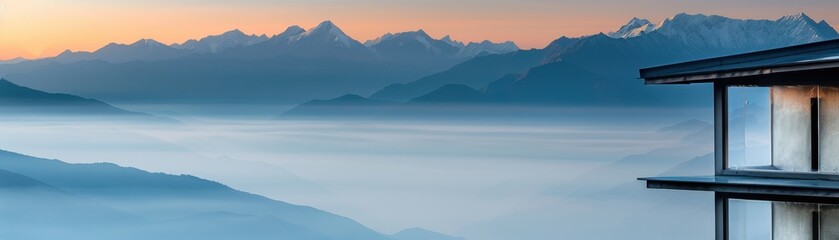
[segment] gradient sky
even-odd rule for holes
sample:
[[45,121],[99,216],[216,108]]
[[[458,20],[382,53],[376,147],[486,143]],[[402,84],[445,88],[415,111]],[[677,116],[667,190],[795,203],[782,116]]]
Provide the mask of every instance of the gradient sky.
[[679,12],[715,14],[739,18],[775,19],[781,16],[803,12],[818,20],[824,19],[831,23],[839,23],[839,1],[829,0],[796,1],[780,0],[640,0],[636,1],[614,0],[364,0],[350,1],[326,0],[154,0],[132,1],[104,0],[0,0],[0,60],[21,56],[30,58],[56,55],[65,49],[91,51],[111,42],[130,43],[142,38],[152,38],[168,44],[219,33],[236,28],[248,33],[273,35],[283,31],[289,24],[309,28],[324,20],[330,19],[351,36],[362,42],[386,33],[423,29],[436,38],[449,34],[460,41],[478,41],[486,39],[494,41],[513,40],[523,48],[540,48],[559,36],[577,36],[612,31],[633,17],[647,18],[656,23]]

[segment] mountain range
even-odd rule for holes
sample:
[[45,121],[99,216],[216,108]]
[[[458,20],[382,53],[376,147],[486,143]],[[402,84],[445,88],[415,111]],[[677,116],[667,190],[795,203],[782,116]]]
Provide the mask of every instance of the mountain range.
[[237,29],[236,29],[217,35],[211,35],[197,40],[193,39],[188,40],[180,44],[176,43],[169,46],[176,49],[184,49],[193,51],[197,53],[217,53],[233,47],[249,46],[264,42],[270,39],[265,35],[248,35]]
[[479,43],[471,42],[467,44],[451,39],[448,35],[440,39],[435,39],[429,36],[423,29],[415,31],[398,33],[393,34],[389,33],[375,39],[365,42],[364,45],[370,47],[383,58],[389,61],[403,61],[414,64],[419,64],[423,62],[438,61],[439,66],[450,66],[458,62],[478,56],[496,54],[502,54],[516,51],[520,48],[511,41],[500,43],[493,43],[489,41],[483,41]]
[[[199,39],[191,39],[184,42],[167,45],[152,39],[142,39],[130,44],[111,43],[93,52],[66,50],[55,57],[42,59],[65,63],[94,60],[101,60],[113,63],[121,63],[133,61],[155,61],[182,57],[192,54],[208,54],[222,57],[255,58],[269,57],[286,54],[310,58],[320,57],[341,58],[341,51],[354,52],[359,55],[342,56],[354,59],[377,52],[377,56],[364,56],[389,61],[399,61],[414,58],[413,54],[453,60],[464,60],[480,55],[509,53],[520,49],[513,42],[493,43],[488,41],[464,43],[452,39],[448,35],[440,39],[434,39],[422,30],[412,32],[388,33],[376,39],[367,41],[363,44],[349,36],[331,21],[325,21],[314,27],[306,30],[296,25],[290,26],[283,32],[271,37],[264,35],[248,35],[238,29],[231,30],[218,35],[212,35]],[[23,59],[15,59],[5,63],[17,63],[28,60]]]
[[17,85],[4,79],[0,79],[0,112],[3,118],[24,116],[25,117],[34,116],[43,117],[47,116],[56,117],[91,117],[99,119],[124,120],[137,120],[175,123],[175,120],[132,111],[125,110],[94,99],[89,99],[69,94],[49,93]]
[[[408,82],[391,84],[370,95],[366,100],[390,102],[391,107],[377,115],[396,115],[411,111],[419,103],[435,103],[448,102],[461,108],[465,105],[516,106],[613,107],[629,106],[642,107],[700,107],[712,102],[709,86],[661,86],[654,88],[644,87],[638,78],[638,69],[657,65],[801,44],[839,38],[839,34],[824,21],[817,22],[805,14],[785,16],[775,20],[746,20],[710,15],[680,13],[655,25],[644,19],[633,18],[627,24],[608,34],[601,33],[582,37],[560,37],[543,49],[521,50],[510,53],[476,57],[456,65],[447,70]],[[314,102],[309,102],[289,111],[285,116],[298,116],[302,112],[315,112],[310,108]],[[340,99],[317,101],[318,108],[342,108]],[[353,104],[361,106],[364,99],[356,99]],[[317,116],[334,115],[327,112],[321,112]],[[509,108],[498,108],[500,112],[508,112]]]
[[154,103],[300,103],[311,99],[336,97],[349,93],[367,95],[388,84],[403,82],[446,69],[456,64],[476,56],[508,53],[519,49],[513,42],[498,43],[484,42],[464,44],[447,37],[440,39],[431,38],[423,31],[387,34],[366,45],[350,37],[331,21],[325,21],[307,30],[297,26],[290,26],[283,32],[270,37],[263,35],[249,35],[237,30],[176,44],[167,45],[151,39],[142,39],[130,44],[111,43],[93,52],[75,52],[68,50],[54,57],[35,60],[17,60],[0,63],[0,75],[13,82],[46,91],[59,92],[90,97],[117,104]]
[[835,39],[839,35],[826,21],[816,21],[802,13],[771,20],[736,19],[713,15],[679,13],[658,23],[635,17],[612,32],[579,37],[560,37],[541,49],[520,50],[511,42],[496,44],[488,42],[463,44],[447,36],[436,40],[422,30],[390,34],[362,43],[348,36],[332,22],[327,21],[307,30],[295,25],[272,37],[245,34],[237,30],[169,46],[146,38],[130,45],[110,44],[92,53],[66,52],[53,58],[0,64],[0,73],[10,80],[36,89],[84,96],[121,104],[142,103],[237,103],[302,104],[286,113],[283,117],[330,116],[357,116],[426,114],[447,105],[460,107],[481,105],[483,109],[501,108],[491,106],[566,107],[674,107],[706,107],[710,100],[709,87],[662,86],[647,89],[637,79],[637,69],[657,65]]
[[424,230],[412,230],[391,236],[378,233],[351,219],[306,206],[295,205],[236,190],[219,183],[187,175],[174,175],[148,172],[107,163],[83,164],[71,164],[56,160],[38,158],[0,150],[0,215],[0,237],[8,239],[232,239],[243,236],[253,239],[291,239],[328,240],[355,239],[408,240],[420,235],[429,240],[443,240],[458,239]]

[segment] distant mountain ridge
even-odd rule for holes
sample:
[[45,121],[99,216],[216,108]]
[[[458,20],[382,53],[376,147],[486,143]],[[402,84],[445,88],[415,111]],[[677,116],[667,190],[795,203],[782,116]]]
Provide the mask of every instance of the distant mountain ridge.
[[124,110],[94,99],[89,99],[67,94],[49,93],[17,85],[4,79],[0,78],[0,112],[5,113],[5,117],[22,114],[25,115],[51,115],[101,117],[122,117],[140,119],[149,119],[158,118],[151,115]]
[[[429,50],[443,57],[448,57],[450,61],[463,60],[482,54],[502,54],[520,49],[512,42],[494,43],[487,41],[466,44],[453,40],[448,36],[441,39],[433,39],[422,31],[388,34],[373,40],[368,40],[364,45],[346,34],[331,21],[327,20],[308,30],[295,25],[291,26],[285,31],[271,37],[264,35],[246,34],[237,28],[217,35],[211,35],[198,39],[191,39],[181,43],[174,43],[168,46],[153,39],[142,39],[130,44],[111,43],[93,52],[66,50],[55,57],[42,59],[65,63],[70,63],[82,61],[99,60],[115,63],[134,61],[157,61],[183,57],[193,54],[208,54],[224,56],[226,50],[232,50],[231,55],[238,57],[269,57],[279,54],[289,54],[307,57],[332,57],[329,52],[346,48],[361,52],[383,52],[382,59],[391,60],[397,55],[386,51],[397,51],[401,47],[411,48],[410,44],[429,44]],[[8,64],[22,62],[26,59],[7,62]],[[401,43],[387,43],[398,39]],[[268,41],[274,43],[257,46]],[[415,37],[409,36],[407,40],[405,35],[418,35]],[[408,44],[405,40],[416,41]],[[246,51],[251,46],[257,47]],[[391,47],[381,47],[387,44]],[[439,50],[440,47],[448,49]],[[435,45],[432,50],[430,45]]]
[[176,43],[169,46],[178,49],[187,49],[199,53],[217,53],[232,47],[243,46],[249,46],[263,42],[269,39],[266,35],[247,35],[238,29],[236,29],[217,35],[211,35],[198,40],[192,39],[186,41],[180,44]]
[[688,44],[695,44],[699,43],[710,44],[718,47],[739,48],[748,48],[747,44],[755,44],[755,41],[759,41],[758,45],[777,45],[788,44],[789,39],[782,39],[777,42],[771,42],[778,39],[770,37],[762,38],[754,38],[749,36],[775,36],[780,35],[794,38],[792,42],[809,42],[837,38],[839,34],[824,20],[817,22],[804,13],[785,16],[775,20],[739,20],[716,15],[708,15],[680,13],[657,24],[652,23],[645,19],[634,18],[615,32],[611,32],[607,35],[614,38],[631,38],[655,32],[678,39]]
[[[626,25],[619,28],[617,32],[639,32],[638,29],[652,29],[636,36],[616,38],[601,34],[578,38],[561,37],[540,51],[544,56],[541,62],[533,64],[512,84],[503,84],[505,89],[489,88],[496,79],[500,79],[503,75],[496,75],[494,79],[485,79],[482,86],[470,86],[494,94],[497,101],[517,103],[540,103],[545,104],[584,103],[587,97],[592,104],[618,103],[603,97],[655,104],[659,97],[669,98],[657,88],[654,93],[629,80],[637,78],[637,69],[645,67],[669,63],[794,45],[839,38],[839,34],[824,21],[818,23],[805,14],[785,16],[775,20],[742,20],[713,15],[691,14],[680,13],[651,28],[649,22],[635,17]],[[582,92],[573,85],[592,84],[598,78],[603,79],[592,92]],[[595,95],[609,92],[601,97],[590,99]],[[652,101],[638,101],[641,97]],[[547,70],[550,68],[562,68],[566,69]],[[592,73],[582,77],[583,72]],[[539,81],[543,84],[530,84]],[[551,70],[551,74],[542,74]],[[524,72],[507,72],[513,74]]]
[[523,73],[533,66],[537,66],[544,60],[546,51],[540,50],[521,50],[519,51],[496,55],[480,56],[457,65],[447,70],[420,78],[416,80],[406,83],[400,83],[392,84],[381,89],[371,95],[370,98],[376,100],[404,102],[417,97],[427,94],[436,89],[449,84],[462,84],[474,88],[480,88],[493,81],[505,75],[513,73]]
[[[350,219],[306,206],[294,205],[235,190],[219,183],[191,176],[153,173],[106,163],[86,164],[71,164],[55,160],[42,159],[0,150],[0,192],[5,196],[0,201],[0,212],[6,213],[15,212],[33,202],[46,203],[40,208],[26,208],[26,215],[5,215],[0,221],[5,227],[22,221],[24,227],[0,233],[24,236],[32,236],[38,234],[57,234],[47,238],[66,237],[61,234],[88,235],[90,226],[105,226],[93,232],[97,233],[83,239],[112,239],[116,237],[123,239],[229,239],[234,236],[245,234],[252,239],[274,239],[278,237],[290,239],[321,239],[326,240],[375,239],[386,240],[390,239]],[[71,231],[45,233],[37,228],[71,226],[76,219],[85,219],[85,224]],[[42,195],[63,196],[56,201]],[[26,189],[42,189],[40,194]],[[108,215],[123,215],[119,219]],[[30,237],[14,239],[39,239]]]
[[[450,101],[451,105],[462,105],[465,101],[480,105],[557,106],[596,107],[658,107],[667,106],[692,107],[705,106],[711,102],[707,86],[662,86],[655,88],[644,87],[638,80],[638,69],[657,65],[787,46],[839,38],[839,34],[823,20],[818,22],[803,14],[785,16],[775,20],[742,20],[713,15],[691,14],[680,13],[657,24],[652,24],[647,20],[635,18],[608,35],[603,33],[576,38],[560,37],[543,49],[521,50],[511,53],[475,58],[456,65],[448,70],[405,83],[392,84],[371,95],[370,100],[410,103],[399,107],[408,112],[416,102],[433,102],[437,104]],[[452,96],[451,84],[461,85],[480,91],[479,95],[464,90],[459,98]],[[321,105],[330,104],[326,99]]]
[[440,39],[431,38],[424,30],[420,29],[419,30],[392,34],[388,33],[378,38],[366,41],[364,45],[372,48],[383,57],[393,59],[397,59],[401,56],[407,55],[413,57],[430,57],[421,55],[425,54],[433,56],[445,56],[454,60],[462,60],[485,54],[502,54],[516,51],[520,49],[514,42],[510,41],[499,43],[494,43],[487,40],[478,43],[472,42],[465,44],[459,41],[453,40],[447,35]]
[[625,38],[636,37],[642,34],[655,30],[656,25],[652,23],[646,19],[632,18],[627,24],[621,27],[616,31],[607,33],[607,35],[614,38]]
[[15,58],[4,60],[2,60],[1,59],[0,64],[14,64],[30,60],[25,58],[20,57],[16,57]]
[[46,159],[0,150],[0,211],[0,237],[12,239],[167,239],[203,239],[222,240],[242,238],[257,239],[346,240],[366,239],[371,240],[413,240],[419,238],[425,240],[463,240],[423,229],[413,228],[390,236],[379,233],[351,219],[311,207],[292,204],[237,190],[220,183],[188,175],[176,175],[149,172],[134,168],[107,163],[74,164],[52,159]]
[[321,58],[340,59],[360,61],[373,61],[377,60],[373,51],[354,39],[350,37],[331,21],[325,21],[307,30],[295,25],[288,27],[285,31],[259,43],[248,46],[241,46],[228,49],[217,54],[219,58],[250,59],[270,58],[283,55],[307,58]]
[[308,29],[293,25],[275,36],[248,35],[241,31],[236,30],[168,46],[151,39],[144,39],[131,44],[111,44],[92,52],[79,52],[65,51],[57,57],[0,64],[0,76],[40,90],[87,96],[115,104],[190,103],[298,104],[313,99],[334,98],[348,93],[366,96],[391,83],[401,83],[443,70],[477,55],[487,55],[517,50],[513,42],[498,44],[486,42],[478,44],[463,44],[450,38],[436,40],[423,33],[416,33],[419,37],[382,38],[376,46],[367,46],[349,36],[330,20]]
[[[363,44],[349,37],[332,22],[327,21],[307,30],[295,25],[270,38],[228,47],[216,53],[200,53],[173,48],[147,39],[130,45],[110,45],[86,56],[108,56],[119,64],[97,59],[60,65],[49,60],[27,61],[14,64],[0,64],[0,74],[19,83],[42,90],[88,96],[110,102],[187,102],[304,103],[312,99],[333,99],[349,94],[364,96],[374,101],[407,103],[447,85],[464,85],[481,93],[468,102],[480,104],[563,106],[655,106],[700,105],[708,102],[702,86],[685,90],[677,86],[665,86],[668,90],[644,88],[636,81],[638,68],[697,59],[794,45],[837,38],[839,34],[825,21],[816,21],[805,14],[796,14],[772,20],[745,20],[713,15],[679,13],[657,24],[637,17],[608,35],[603,33],[580,37],[560,37],[542,49],[508,51],[515,49],[514,44],[475,43],[464,44],[447,37],[436,39],[421,31],[388,34]],[[161,52],[144,58],[165,56],[163,60],[127,61],[118,49]],[[471,52],[472,58],[457,60],[462,52]],[[245,34],[234,31],[228,34],[240,37]],[[426,98],[423,102],[443,102]],[[431,96],[448,96],[452,94],[432,94]],[[459,97],[463,103],[467,97]]]
[[61,63],[70,63],[82,61],[100,60],[109,62],[118,63],[133,61],[154,61],[170,59],[186,56],[192,53],[186,50],[172,48],[164,44],[151,39],[141,39],[131,44],[125,44],[111,43],[93,52],[74,52],[67,50],[53,58],[49,58],[50,60]]
[[[666,20],[657,31],[668,36],[675,36],[685,42],[694,42],[700,39],[709,39],[701,34],[691,35],[683,33],[687,31],[698,31],[702,33],[709,33],[713,29],[695,28],[688,28],[685,26],[701,26],[694,24],[687,24],[683,22],[696,21],[711,23],[719,22],[719,30],[731,38],[721,38],[716,42],[710,42],[720,47],[729,46],[748,49],[753,47],[749,45],[781,47],[782,46],[800,44],[838,38],[839,34],[823,20],[818,23],[804,13],[800,13],[773,20],[754,20],[738,21],[723,17],[713,15],[709,16],[681,14],[670,20],[670,25]],[[786,36],[788,39],[769,37],[768,36]],[[753,39],[752,36],[764,36],[764,38]],[[751,24],[757,27],[746,27]],[[764,40],[757,42],[753,40]]]

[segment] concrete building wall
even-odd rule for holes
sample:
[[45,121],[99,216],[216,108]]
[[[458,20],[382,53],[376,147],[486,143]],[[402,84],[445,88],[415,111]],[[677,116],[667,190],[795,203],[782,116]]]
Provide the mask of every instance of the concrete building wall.
[[821,205],[820,208],[821,213],[820,228],[820,235],[821,239],[839,239],[839,205]]
[[813,240],[813,212],[818,210],[817,204],[781,202],[773,202],[772,211],[772,232],[773,240]]
[[839,173],[839,87],[819,86],[819,93],[820,102],[819,107],[819,144],[820,172]]
[[789,171],[811,171],[810,110],[810,98],[816,95],[816,88],[813,86],[773,86],[771,90],[772,110],[771,108],[772,124],[772,155],[773,165],[780,170]]

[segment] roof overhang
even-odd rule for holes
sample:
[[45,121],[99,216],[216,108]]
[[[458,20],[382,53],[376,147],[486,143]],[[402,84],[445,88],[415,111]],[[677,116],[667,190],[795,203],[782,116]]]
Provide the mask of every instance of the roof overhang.
[[730,194],[742,194],[766,196],[812,198],[839,199],[839,182],[830,180],[785,179],[781,178],[768,178],[744,176],[697,176],[695,177],[655,177],[639,178],[639,180],[646,181],[648,188],[655,189],[691,190],[696,191],[709,191]]
[[[809,77],[810,72],[817,71],[835,70],[839,69],[839,39],[768,50],[694,61],[641,69],[640,76],[644,79],[646,84],[680,84],[718,82],[726,82],[734,84],[741,80],[748,81],[773,75],[783,74],[788,77]],[[839,78],[834,78],[833,82],[839,82]]]

